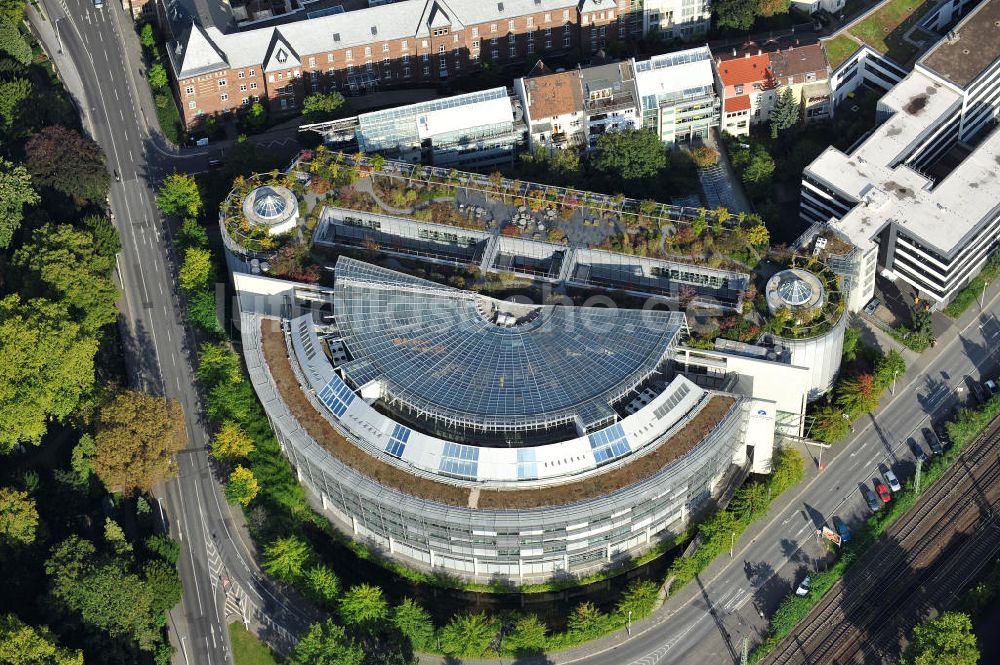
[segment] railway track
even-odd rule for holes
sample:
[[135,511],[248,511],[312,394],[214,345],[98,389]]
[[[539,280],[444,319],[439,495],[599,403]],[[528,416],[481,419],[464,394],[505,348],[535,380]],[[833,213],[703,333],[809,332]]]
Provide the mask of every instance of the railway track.
[[930,490],[858,559],[843,578],[836,583],[795,632],[788,636],[765,662],[775,665],[820,664],[844,665],[861,662],[879,662],[894,658],[909,628],[931,610],[952,600],[1000,549],[1000,517],[996,514],[1000,501],[1000,418],[966,449]]

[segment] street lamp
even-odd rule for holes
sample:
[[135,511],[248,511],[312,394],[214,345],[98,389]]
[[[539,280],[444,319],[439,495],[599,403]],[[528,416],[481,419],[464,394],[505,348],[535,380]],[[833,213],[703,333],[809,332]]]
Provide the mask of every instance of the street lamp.
[[898,371],[894,371],[893,376],[892,388],[891,389],[891,394],[894,395],[894,391],[896,383],[896,379]]
[[733,558],[734,554],[735,535],[735,531],[731,531],[731,542],[730,557]]
[[627,624],[626,628],[627,630],[627,634],[630,638],[631,632],[631,626],[632,610],[628,610]]

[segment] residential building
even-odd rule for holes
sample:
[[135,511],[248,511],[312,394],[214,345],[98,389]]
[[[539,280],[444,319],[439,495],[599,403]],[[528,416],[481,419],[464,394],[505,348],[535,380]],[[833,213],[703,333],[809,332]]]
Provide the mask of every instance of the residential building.
[[791,7],[799,10],[805,14],[811,15],[820,11],[825,11],[834,14],[841,11],[846,4],[846,0],[792,0]]
[[580,148],[587,144],[584,116],[582,70],[577,69],[560,72],[552,72],[540,61],[528,76],[514,80],[514,89],[521,100],[524,111],[524,119],[528,127],[530,145],[550,148]]
[[403,106],[359,115],[355,133],[360,150],[410,162],[447,166],[486,167],[510,161],[526,142],[526,127],[515,115],[515,104],[519,103],[508,96],[506,87],[492,89]]
[[748,49],[741,53],[734,49],[731,54],[719,57],[717,65],[724,92],[722,128],[733,135],[748,135],[750,125],[767,121],[776,101],[786,88],[790,88],[796,101],[801,104],[803,122],[831,118],[833,110],[830,88],[830,72],[825,53],[821,45],[813,39],[793,34],[781,39],[769,39],[760,45],[764,48]]
[[703,0],[644,0],[641,4],[643,34],[659,33],[662,38],[667,40],[677,38],[686,40],[705,34],[710,27],[711,9],[710,3]]
[[624,130],[641,126],[638,99],[631,60],[582,69],[580,79],[584,112],[584,127],[588,147],[594,147],[600,136],[607,132]]
[[313,18],[226,33],[213,25],[190,22],[174,30],[176,41],[169,43],[168,50],[184,120],[190,126],[204,116],[231,112],[259,100],[275,112],[296,110],[306,94],[336,90],[364,92],[390,86],[430,85],[478,71],[485,61],[499,66],[522,61],[536,53],[566,50],[576,47],[593,54],[612,40],[627,37],[633,0],[412,0],[329,14],[320,12]]
[[759,121],[761,117],[765,118],[772,107],[778,85],[771,72],[769,56],[759,51],[754,55],[749,52],[717,61],[717,69],[723,93],[722,130],[734,135],[748,135],[750,123]]
[[847,304],[855,312],[873,296],[876,270],[923,300],[941,306],[974,277],[996,247],[1000,222],[1000,187],[996,187],[997,157],[1000,152],[1000,132],[996,127],[1000,97],[1000,0],[988,0],[963,19],[952,32],[918,60],[914,70],[879,101],[876,112],[881,125],[848,154],[831,147],[804,170],[800,214],[805,221],[828,225],[864,258],[843,267],[854,285]]
[[707,45],[695,48],[656,56],[644,61],[633,61],[636,87],[640,102],[643,127],[655,131],[667,145],[707,137],[711,127],[719,127],[721,102],[717,92],[712,57]]

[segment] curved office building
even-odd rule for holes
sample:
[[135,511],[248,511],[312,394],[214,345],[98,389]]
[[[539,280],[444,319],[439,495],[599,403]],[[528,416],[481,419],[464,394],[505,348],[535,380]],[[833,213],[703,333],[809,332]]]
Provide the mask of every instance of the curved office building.
[[[342,257],[336,265],[333,291],[257,277],[238,275],[244,352],[253,382],[288,457],[340,529],[407,564],[480,579],[541,580],[558,573],[586,574],[628,554],[632,556],[679,532],[710,497],[717,496],[725,473],[744,462],[749,399],[702,389],[672,370],[672,351],[686,331],[685,315],[673,312],[521,305],[451,288]],[[273,311],[260,305],[263,293],[278,304]]]

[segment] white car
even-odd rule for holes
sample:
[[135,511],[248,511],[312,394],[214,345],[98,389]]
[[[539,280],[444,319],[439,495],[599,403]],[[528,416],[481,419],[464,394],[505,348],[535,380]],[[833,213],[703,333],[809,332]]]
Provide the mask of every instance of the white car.
[[101,9],[103,8],[104,0],[93,0],[93,2],[95,9]]
[[810,590],[810,579],[807,575],[802,581],[797,588],[795,592],[796,596],[804,597],[808,595]]
[[901,490],[901,486],[895,474],[889,469],[886,469],[883,471],[883,475],[890,489],[894,492],[898,492]]

